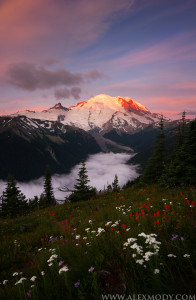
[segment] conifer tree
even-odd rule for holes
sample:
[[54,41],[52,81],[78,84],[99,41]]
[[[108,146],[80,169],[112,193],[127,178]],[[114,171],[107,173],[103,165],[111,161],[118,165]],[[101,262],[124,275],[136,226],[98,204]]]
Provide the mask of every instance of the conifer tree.
[[172,186],[178,185],[186,181],[186,176],[187,176],[185,171],[186,165],[185,161],[186,161],[187,154],[185,149],[186,135],[186,115],[185,110],[182,114],[182,117],[180,122],[178,126],[177,132],[176,143],[174,151],[170,158],[166,168],[165,169],[160,180],[164,183],[168,184]]
[[13,176],[11,175],[9,175],[7,179],[7,186],[2,196],[2,215],[5,217],[9,216],[11,217],[15,217],[23,214],[27,212],[28,206],[27,202],[24,196],[16,185],[16,181],[15,181]]
[[162,115],[159,124],[159,133],[157,136],[156,142],[152,156],[149,160],[143,173],[141,177],[141,181],[148,184],[154,183],[158,182],[163,172],[165,165],[165,137],[164,130],[163,117]]
[[29,199],[28,205],[29,207],[29,211],[34,211],[32,210],[38,209],[40,204],[39,203],[39,198],[36,196],[35,195],[33,199]]
[[184,183],[187,185],[191,185],[196,186],[196,119],[195,119],[189,123],[189,130],[187,138],[184,144],[184,152],[186,155],[185,162],[184,160],[185,166],[184,170],[185,174],[185,178]]
[[56,204],[56,201],[54,196],[52,184],[51,173],[49,166],[47,166],[45,173],[44,191],[45,203],[46,206],[51,206]]
[[71,201],[72,202],[83,200],[87,200],[92,197],[96,195],[96,189],[88,185],[89,180],[88,177],[86,166],[84,161],[82,161],[81,166],[78,173],[78,177],[74,186],[74,189],[67,199]]
[[112,183],[112,188],[113,192],[119,192],[120,191],[120,187],[118,183],[118,178],[117,174],[115,174],[114,181]]

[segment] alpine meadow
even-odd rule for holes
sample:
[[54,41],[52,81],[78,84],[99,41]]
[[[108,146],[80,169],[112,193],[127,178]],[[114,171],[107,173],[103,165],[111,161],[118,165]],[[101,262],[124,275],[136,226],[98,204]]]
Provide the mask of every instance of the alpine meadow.
[[31,0],[8,1],[0,2],[1,38],[0,54],[0,300],[7,300],[113,300],[196,300],[196,136],[196,80],[195,76],[196,60],[196,2],[192,0],[162,0],[158,1],[132,0],[79,0],[75,1]]

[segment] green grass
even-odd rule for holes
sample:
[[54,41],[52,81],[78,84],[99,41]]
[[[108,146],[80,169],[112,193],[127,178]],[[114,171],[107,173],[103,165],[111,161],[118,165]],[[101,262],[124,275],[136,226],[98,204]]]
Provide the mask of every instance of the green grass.
[[[0,219],[0,226],[0,299],[101,299],[101,294],[105,293],[132,294],[192,294],[196,293],[196,254],[195,250],[196,240],[196,225],[194,201],[196,192],[189,188],[167,190],[159,186],[145,188],[132,187],[124,190],[120,194],[101,195],[95,199],[72,204],[68,203],[47,209],[36,211],[29,215],[14,219]],[[59,270],[65,265],[70,270],[59,274]],[[35,281],[31,280],[32,276],[36,276]],[[25,278],[21,283],[19,278]],[[184,258],[185,254],[191,255]],[[17,271],[18,275],[12,276]],[[132,237],[136,240],[128,240]],[[172,253],[172,257],[167,256]]]

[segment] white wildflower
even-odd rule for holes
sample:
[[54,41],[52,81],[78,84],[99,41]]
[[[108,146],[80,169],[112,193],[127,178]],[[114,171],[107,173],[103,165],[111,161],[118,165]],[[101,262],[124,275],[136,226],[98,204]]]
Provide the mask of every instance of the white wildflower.
[[32,276],[30,279],[31,281],[35,281],[37,277],[36,276]]
[[155,269],[154,272],[154,274],[156,274],[160,273],[160,270],[159,269]]
[[61,274],[63,272],[67,272],[69,270],[67,266],[65,266],[60,269],[59,270],[59,274]]
[[188,254],[184,254],[185,259],[186,258],[190,258],[190,255]]
[[25,279],[26,281],[26,278],[22,277],[22,279],[21,277],[19,281],[14,284],[16,285],[21,284]]
[[8,281],[9,280],[3,280],[3,285],[6,285]]
[[99,227],[98,229],[98,233],[105,232],[105,230],[104,229]]
[[104,225],[108,225],[107,226],[111,224],[113,222],[111,221],[108,222]]
[[171,257],[176,258],[176,255],[172,254],[168,254],[168,257]]
[[128,238],[127,241],[129,243],[135,242],[137,239],[135,238]]
[[142,259],[138,260],[136,260],[136,263],[140,264],[141,266],[144,262],[144,260]]
[[56,258],[58,258],[58,255],[56,254],[55,254],[51,255],[51,256],[47,261],[47,262],[51,262]]
[[15,272],[15,274],[14,272],[12,276],[16,276],[19,275],[18,272]]

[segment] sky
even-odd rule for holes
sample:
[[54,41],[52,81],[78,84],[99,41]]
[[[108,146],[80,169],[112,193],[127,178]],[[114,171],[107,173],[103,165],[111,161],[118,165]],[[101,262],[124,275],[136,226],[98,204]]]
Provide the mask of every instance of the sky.
[[152,112],[162,112],[165,116],[178,119],[182,111],[186,110],[188,116],[192,118],[196,116],[196,0],[190,0],[74,0],[0,0],[0,115],[12,113],[22,109],[39,110],[46,109],[60,102],[65,106],[71,106],[99,94],[107,94],[111,96],[129,97],[144,105]]
[[[119,184],[121,187],[126,184],[128,180],[132,180],[139,176],[136,165],[128,165],[127,163],[132,155],[125,153],[98,153],[100,154],[90,155],[86,162],[86,167],[88,172],[89,184],[94,187],[96,187],[98,191],[106,189],[108,184],[112,184],[115,174],[117,174]],[[58,200],[64,200],[68,193],[60,192],[58,188],[66,187],[72,190],[78,176],[78,172],[81,165],[76,165],[70,172],[69,174],[57,175],[57,174],[52,176],[52,183],[54,191],[55,197]],[[35,196],[39,196],[43,193],[44,179],[43,177],[39,178],[39,179],[27,182],[17,182],[17,185],[26,197],[27,199],[31,199]],[[0,194],[2,194],[6,187],[7,183],[0,179]]]

